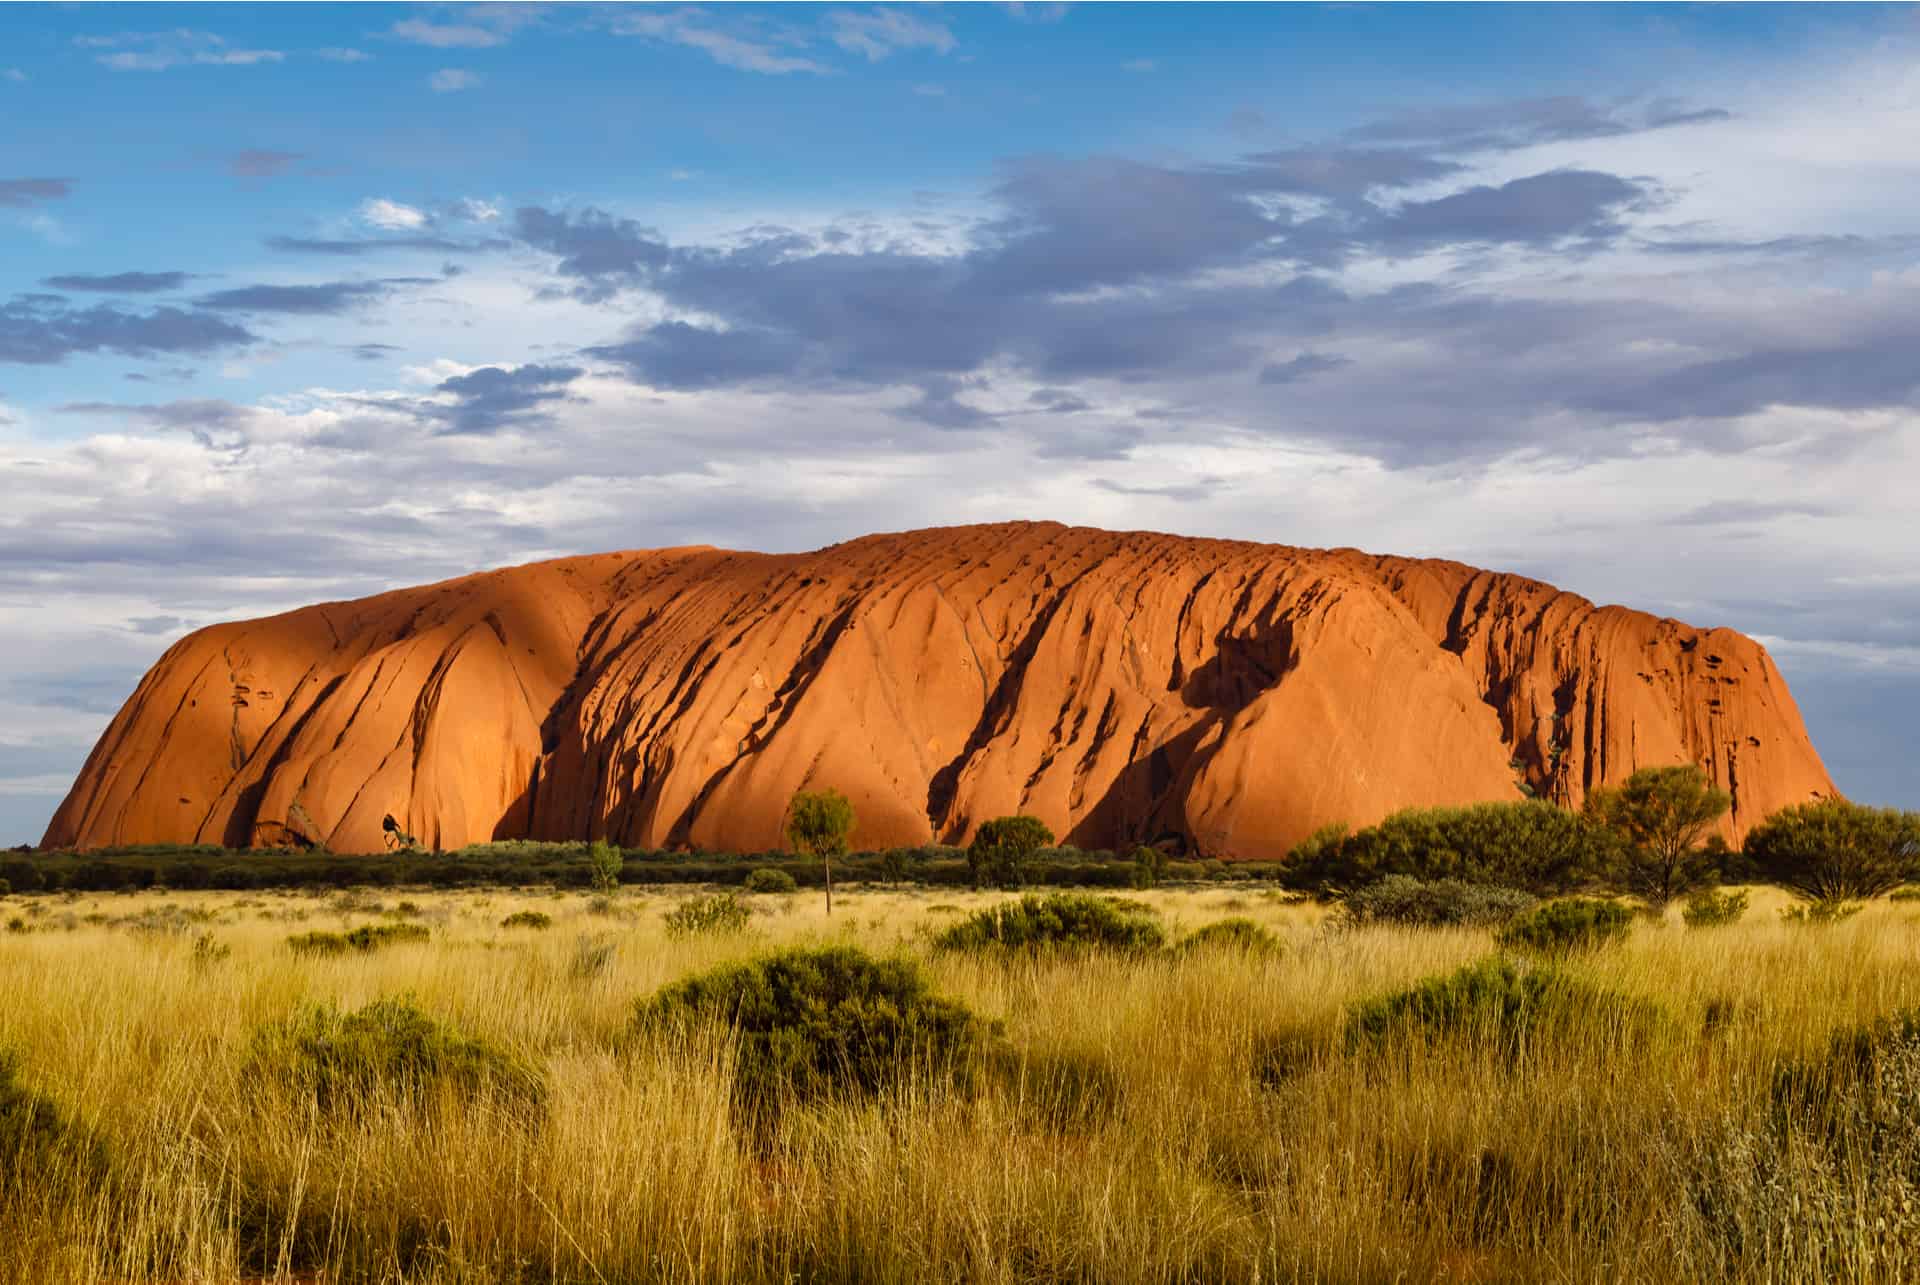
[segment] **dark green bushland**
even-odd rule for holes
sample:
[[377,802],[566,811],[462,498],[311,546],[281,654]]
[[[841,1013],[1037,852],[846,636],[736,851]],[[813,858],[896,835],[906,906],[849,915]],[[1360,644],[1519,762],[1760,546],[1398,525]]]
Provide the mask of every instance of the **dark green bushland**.
[[18,1080],[19,1056],[11,1049],[0,1049],[0,1203],[56,1166],[78,1169],[102,1178],[108,1170],[106,1146],[96,1137],[71,1123],[49,1099],[22,1086]]
[[1028,895],[978,912],[940,932],[934,939],[935,949],[1024,951],[1105,950],[1142,952],[1158,950],[1165,942],[1164,932],[1149,910],[1122,901],[1085,894],[1061,893],[1044,896]]
[[1253,920],[1243,917],[1233,917],[1208,924],[1190,934],[1179,943],[1179,951],[1185,955],[1213,951],[1236,952],[1251,955],[1273,954],[1283,949],[1281,942],[1271,931]]
[[877,958],[851,946],[791,949],[750,961],[727,965],[673,984],[635,1004],[631,1030],[638,1039],[690,1025],[708,1025],[731,1034],[735,1042],[737,1083],[743,1106],[758,1110],[784,1100],[871,1095],[912,1076],[952,1076],[973,1055],[997,1040],[997,1031],[957,1002],[934,994],[919,965],[906,958]]
[[781,894],[796,892],[799,884],[792,875],[783,870],[761,867],[750,872],[744,881],[744,887],[749,892],[763,894]]
[[1542,801],[1401,811],[1372,827],[1348,834],[1342,826],[1325,828],[1295,848],[1281,877],[1288,886],[1328,893],[1346,892],[1395,874],[1428,881],[1448,879],[1522,889],[1543,896],[1572,891],[1608,869],[1614,842],[1605,831],[1580,816]]
[[1682,919],[1689,928],[1704,928],[1724,926],[1736,923],[1743,917],[1749,906],[1750,896],[1745,890],[1731,891],[1704,889],[1689,895],[1682,908]]
[[363,925],[345,933],[314,931],[290,936],[286,943],[297,953],[315,955],[339,955],[351,952],[371,952],[391,945],[424,942],[430,938],[430,930],[424,925],[406,922]]
[[751,909],[732,892],[690,898],[682,902],[665,916],[664,924],[669,935],[679,937],[687,936],[732,934],[744,931],[751,917]]
[[551,916],[543,912],[532,910],[522,910],[508,915],[501,920],[501,927],[508,929],[524,928],[535,930],[544,930],[550,928],[553,921]]
[[1406,875],[1392,875],[1348,892],[1341,901],[1341,918],[1350,925],[1383,924],[1418,927],[1496,927],[1536,905],[1536,897],[1520,889],[1473,883],[1458,879],[1423,880]]

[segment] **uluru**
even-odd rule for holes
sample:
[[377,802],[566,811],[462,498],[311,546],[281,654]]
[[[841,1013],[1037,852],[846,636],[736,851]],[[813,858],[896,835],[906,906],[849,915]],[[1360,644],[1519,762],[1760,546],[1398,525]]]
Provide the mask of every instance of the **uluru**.
[[507,838],[608,838],[628,846],[754,851],[778,847],[784,806],[796,790],[835,786],[855,803],[858,847],[962,841],[987,818],[1028,811],[1084,849],[1155,841],[1222,858],[1276,859],[1323,823],[1366,824],[1400,808],[1541,796],[1569,806],[1642,766],[1696,762],[1733,798],[1725,830],[1735,840],[1777,808],[1837,793],[1768,652],[1744,635],[1594,603],[1534,580],[1443,561],[1020,522],[876,535],[797,555],[687,547],[563,558],[198,630],[174,644],[148,672],[99,741],[46,832],[42,846],[89,848],[165,841],[379,850],[386,816],[436,848]]

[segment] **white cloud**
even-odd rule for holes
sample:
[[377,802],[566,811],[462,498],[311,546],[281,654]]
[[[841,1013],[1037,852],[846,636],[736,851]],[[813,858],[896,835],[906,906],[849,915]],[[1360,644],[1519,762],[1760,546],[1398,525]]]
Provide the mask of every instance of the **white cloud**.
[[868,61],[880,61],[901,50],[924,48],[943,54],[952,51],[956,42],[949,27],[896,9],[876,8],[868,11],[837,10],[827,15],[832,39],[841,49],[864,56]]
[[[641,12],[617,18],[611,28],[616,34],[631,35],[697,49],[724,66],[764,74],[788,74],[795,73],[830,74],[831,68],[811,59],[781,52],[773,39],[755,38],[719,29],[700,9],[688,8],[669,13]],[[794,43],[794,37],[782,37],[788,44]]]
[[349,47],[327,47],[314,50],[316,56],[328,61],[343,63],[357,63],[371,60],[371,55],[358,49]]
[[483,84],[483,78],[475,72],[463,69],[443,69],[434,73],[429,80],[430,87],[437,93],[457,92],[476,88]]
[[497,46],[505,42],[505,37],[494,31],[478,26],[455,24],[436,24],[416,19],[395,23],[388,33],[395,38],[408,42],[436,48],[481,48]]
[[427,215],[419,209],[383,198],[373,198],[364,202],[360,208],[360,218],[367,224],[385,230],[415,230],[426,226],[429,221]]
[[125,32],[104,36],[77,37],[74,43],[82,48],[110,49],[116,52],[96,54],[95,60],[110,69],[120,71],[163,71],[181,65],[210,65],[243,66],[284,62],[285,54],[278,50],[230,48],[224,38],[214,33],[183,29],[157,32]]

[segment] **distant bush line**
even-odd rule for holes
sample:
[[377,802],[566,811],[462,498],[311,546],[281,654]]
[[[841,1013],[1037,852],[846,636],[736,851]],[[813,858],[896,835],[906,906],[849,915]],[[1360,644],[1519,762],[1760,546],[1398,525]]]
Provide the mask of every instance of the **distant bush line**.
[[[336,855],[299,851],[226,849],[215,846],[153,846],[73,852],[15,853],[0,859],[0,877],[16,894],[46,891],[189,890],[251,890],[409,886],[458,887],[483,886],[593,888],[596,874],[585,843],[511,841],[431,854]],[[617,878],[621,885],[702,884],[743,887],[757,870],[786,874],[798,888],[822,887],[822,863],[783,852],[734,854],[625,850]],[[834,883],[906,884],[958,888],[974,885],[966,848],[930,846],[852,853],[834,860]],[[1135,854],[1056,848],[1038,852],[1028,865],[1029,885],[1122,889],[1134,886],[1139,868]],[[1269,881],[1278,877],[1279,862],[1168,861],[1158,878],[1171,883]]]

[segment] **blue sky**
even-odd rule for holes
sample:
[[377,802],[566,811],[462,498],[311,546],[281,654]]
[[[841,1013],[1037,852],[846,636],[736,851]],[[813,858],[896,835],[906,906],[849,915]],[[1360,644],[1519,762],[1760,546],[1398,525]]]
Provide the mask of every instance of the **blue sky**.
[[192,626],[546,555],[694,542],[795,550],[874,530],[1021,516],[1455,558],[1535,575],[1589,596],[1757,634],[1773,649],[1842,788],[1868,801],[1920,807],[1920,551],[1912,484],[1920,475],[1920,21],[1908,6],[0,6],[0,785],[0,842],[33,841],[101,728],[157,654]]

